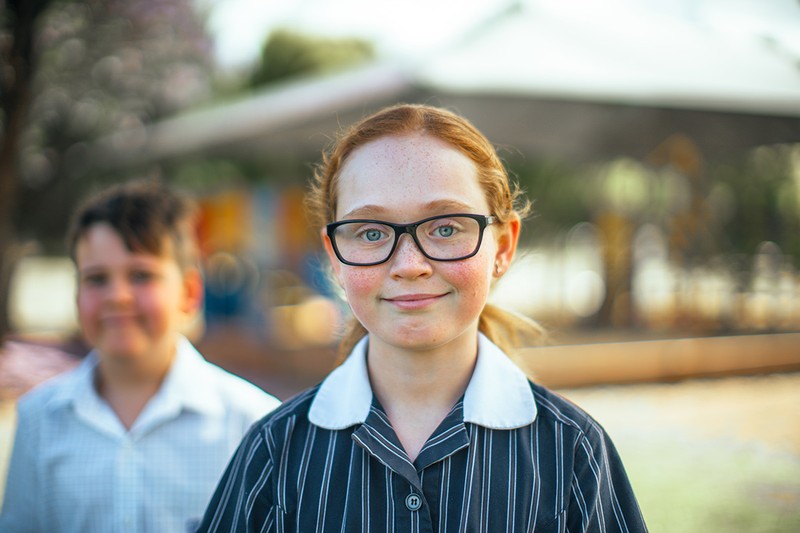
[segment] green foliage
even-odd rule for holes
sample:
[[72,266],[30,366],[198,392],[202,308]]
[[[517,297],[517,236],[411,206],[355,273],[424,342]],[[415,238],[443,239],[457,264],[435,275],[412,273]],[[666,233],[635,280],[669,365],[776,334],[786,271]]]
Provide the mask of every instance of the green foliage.
[[165,165],[165,173],[169,175],[171,182],[184,188],[200,192],[218,190],[228,187],[247,186],[265,181],[268,177],[264,175],[264,166],[256,161],[231,158],[205,157],[185,159]]
[[152,174],[153,168],[135,169],[111,175],[97,175],[87,147],[96,139],[111,134],[118,136],[106,155],[113,159],[115,149],[123,150],[143,141],[147,125],[187,107],[209,99],[211,87],[211,43],[205,32],[203,19],[195,10],[192,0],[87,0],[80,2],[52,2],[37,26],[37,66],[32,95],[32,105],[20,143],[18,171],[19,195],[15,224],[24,239],[34,239],[43,243],[60,242],[65,220],[75,203],[89,189],[134,175]]
[[544,161],[533,163],[517,160],[506,161],[509,171],[533,202],[533,211],[531,219],[526,223],[527,230],[521,237],[528,241],[552,238],[581,221],[591,220],[592,216],[590,198],[587,197],[585,175],[579,167],[570,165],[564,162]]
[[274,30],[263,47],[261,62],[252,75],[251,86],[257,87],[278,81],[289,79],[304,75],[317,74],[339,70],[365,62],[373,58],[374,54],[373,46],[369,42],[355,38],[333,38],[317,37],[286,29]]
[[724,186],[729,196],[728,217],[722,229],[733,251],[753,254],[762,241],[773,241],[787,254],[800,261],[800,145],[761,146],[747,154],[740,164],[722,166],[714,170],[711,178],[714,183]]
[[601,166],[581,166],[558,162],[508,161],[508,167],[534,201],[534,217],[529,223],[528,238],[542,239],[557,236],[580,222],[592,221],[603,209],[623,212],[638,225],[648,223],[658,225],[668,235],[680,226],[685,242],[682,251],[684,260],[704,262],[714,255],[754,254],[762,241],[773,241],[796,262],[800,260],[800,145],[762,146],[744,154],[740,160],[711,165],[703,175],[693,180],[671,167],[653,167],[627,160],[612,161]]

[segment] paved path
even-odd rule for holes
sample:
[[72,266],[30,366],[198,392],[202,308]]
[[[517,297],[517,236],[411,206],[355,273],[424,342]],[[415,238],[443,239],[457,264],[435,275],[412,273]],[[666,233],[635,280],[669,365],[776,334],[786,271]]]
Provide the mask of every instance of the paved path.
[[777,453],[791,454],[800,458],[800,373],[791,373],[717,379],[690,380],[669,384],[656,384],[596,387],[560,390],[562,394],[583,406],[610,431],[623,437],[630,434],[683,436],[692,439],[736,443]]

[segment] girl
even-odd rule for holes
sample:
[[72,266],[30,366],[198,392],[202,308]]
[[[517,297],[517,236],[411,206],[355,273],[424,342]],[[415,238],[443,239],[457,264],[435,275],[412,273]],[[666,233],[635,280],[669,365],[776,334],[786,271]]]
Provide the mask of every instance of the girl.
[[617,452],[602,428],[579,408],[529,380],[505,355],[513,350],[515,337],[541,334],[536,326],[486,305],[491,285],[508,269],[517,245],[522,217],[530,207],[510,181],[491,144],[465,119],[444,110],[422,105],[399,105],[382,110],[355,125],[333,145],[317,171],[308,202],[320,225],[322,242],[357,322],[341,344],[349,357],[319,385],[290,400],[253,427],[230,464],[205,515],[200,531],[490,531],[647,531]]

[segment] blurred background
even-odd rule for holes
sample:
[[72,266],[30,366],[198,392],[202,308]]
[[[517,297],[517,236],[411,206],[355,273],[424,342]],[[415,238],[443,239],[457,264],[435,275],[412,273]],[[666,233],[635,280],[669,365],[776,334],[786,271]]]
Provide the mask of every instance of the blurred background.
[[524,224],[520,257],[494,291],[493,301],[540,321],[552,334],[552,347],[529,349],[517,361],[529,374],[581,404],[607,426],[623,454],[652,531],[795,531],[800,529],[800,121],[800,3],[795,0],[608,0],[424,1],[292,0],[0,0],[0,132],[0,385],[0,480],[14,429],[13,400],[35,384],[74,365],[85,353],[74,311],[75,275],[63,244],[65,225],[77,201],[106,184],[142,177],[165,180],[193,196],[201,206],[200,234],[206,271],[205,313],[188,333],[208,358],[284,398],[320,380],[336,364],[335,343],[348,311],[327,276],[316,230],[306,223],[302,202],[307,180],[337,129],[387,104],[404,101],[443,105],[469,118],[497,147],[508,168],[534,201],[534,215]]

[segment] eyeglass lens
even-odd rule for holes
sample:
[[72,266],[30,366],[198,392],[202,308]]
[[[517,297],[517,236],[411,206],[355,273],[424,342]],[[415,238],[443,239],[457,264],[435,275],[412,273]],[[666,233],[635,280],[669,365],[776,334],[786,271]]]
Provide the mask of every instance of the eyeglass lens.
[[[411,229],[415,233],[417,243],[426,255],[435,260],[454,260],[468,256],[475,252],[480,243],[481,233],[481,225],[477,219],[463,216],[451,216],[426,221]],[[336,229],[333,236],[340,255],[346,261],[359,264],[367,264],[385,261],[391,254],[395,244],[395,228],[375,221],[355,221],[339,225]]]

